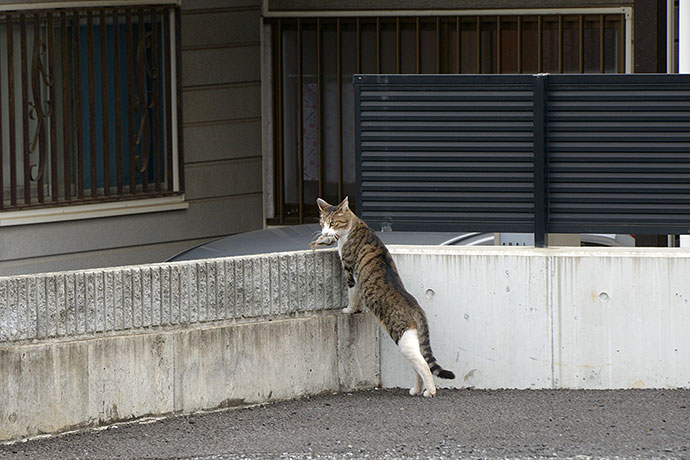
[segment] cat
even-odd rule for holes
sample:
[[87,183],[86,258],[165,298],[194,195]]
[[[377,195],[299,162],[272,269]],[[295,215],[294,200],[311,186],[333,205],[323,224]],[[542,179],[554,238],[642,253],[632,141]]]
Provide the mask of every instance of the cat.
[[431,374],[446,379],[455,379],[454,373],[441,367],[434,357],[430,346],[428,325],[425,313],[414,297],[405,288],[390,253],[374,231],[370,228],[351,211],[347,196],[339,205],[334,206],[319,198],[317,202],[320,213],[320,223],[323,231],[318,238],[310,243],[312,249],[322,246],[329,246],[337,241],[339,254],[347,277],[348,295],[348,306],[343,309],[343,313],[354,313],[360,311],[365,306],[373,313],[397,345],[402,353],[412,364],[415,371],[416,383],[410,390],[411,396],[423,393],[425,397],[434,397],[437,391]]

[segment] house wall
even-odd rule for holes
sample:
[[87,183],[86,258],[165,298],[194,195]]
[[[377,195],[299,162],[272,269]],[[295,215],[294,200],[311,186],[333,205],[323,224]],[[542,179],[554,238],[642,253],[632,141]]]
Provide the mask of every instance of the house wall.
[[190,206],[186,210],[72,221],[6,227],[0,230],[0,276],[17,274],[146,263],[162,261],[189,247],[225,235],[258,229],[263,225],[260,97],[260,0],[183,0],[181,14],[183,142],[186,199]]

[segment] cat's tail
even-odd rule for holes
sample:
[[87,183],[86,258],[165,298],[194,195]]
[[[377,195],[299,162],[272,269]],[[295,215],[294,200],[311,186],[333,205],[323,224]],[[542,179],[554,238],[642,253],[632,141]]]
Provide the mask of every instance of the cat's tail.
[[425,320],[419,321],[417,325],[418,329],[420,345],[420,350],[422,355],[429,366],[431,373],[443,379],[454,379],[455,375],[452,371],[442,368],[437,362],[433,354],[430,343],[428,327]]

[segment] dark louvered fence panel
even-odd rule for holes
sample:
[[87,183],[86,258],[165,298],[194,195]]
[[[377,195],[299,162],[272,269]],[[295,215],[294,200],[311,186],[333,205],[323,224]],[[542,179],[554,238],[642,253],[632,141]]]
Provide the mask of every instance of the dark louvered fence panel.
[[547,100],[548,192],[548,227],[551,232],[610,232],[687,233],[690,228],[690,80],[689,76],[675,75],[554,76],[548,78]]
[[376,226],[388,224],[395,230],[428,230],[534,232],[537,245],[544,244],[544,233],[585,233],[596,232],[665,234],[690,233],[690,75],[540,75],[495,75],[355,76],[356,140],[359,187],[358,209],[363,218]]
[[357,93],[358,177],[360,184],[357,208],[362,218],[375,228],[388,225],[397,230],[446,230],[531,232],[534,228],[533,101],[531,76],[517,77],[508,82],[493,76],[356,76]]

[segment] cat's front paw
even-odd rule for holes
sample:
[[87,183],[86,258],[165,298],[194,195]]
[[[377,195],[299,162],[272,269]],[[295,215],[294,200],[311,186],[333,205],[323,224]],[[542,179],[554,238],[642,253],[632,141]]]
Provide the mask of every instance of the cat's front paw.
[[357,310],[353,308],[351,308],[348,304],[348,306],[342,309],[342,313],[348,314],[352,314],[356,312],[357,312]]
[[310,247],[313,251],[314,250],[318,247],[323,246],[329,246],[337,240],[331,236],[329,236],[321,235],[320,237],[310,243]]
[[431,392],[427,389],[428,390],[424,390],[423,396],[427,398],[431,398],[435,397],[436,393],[435,391]]

